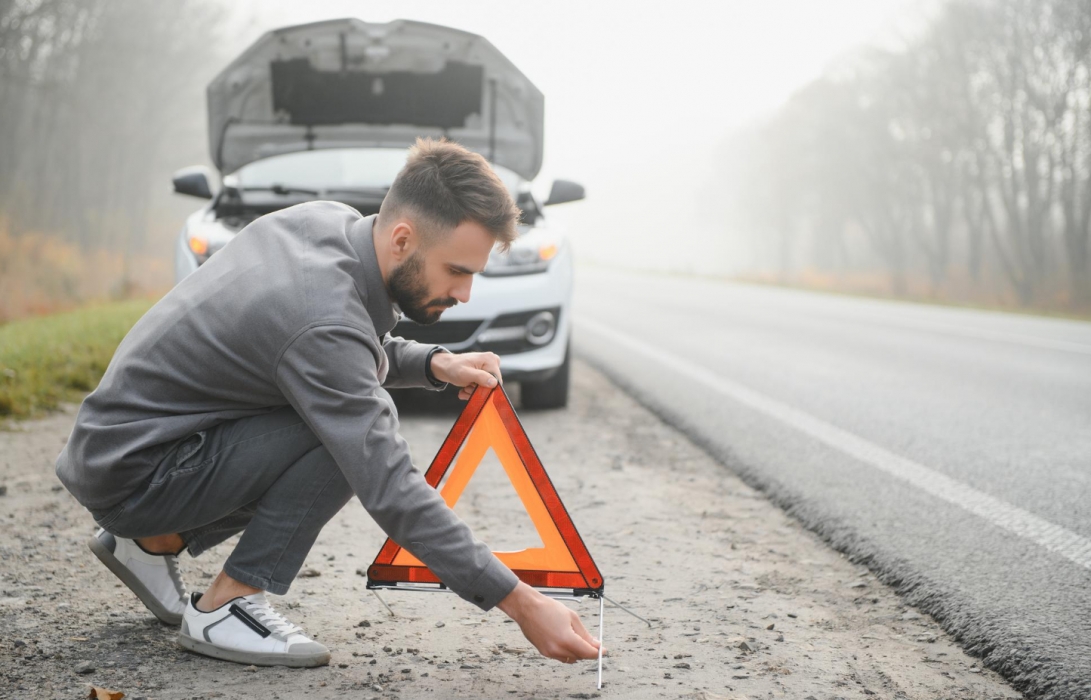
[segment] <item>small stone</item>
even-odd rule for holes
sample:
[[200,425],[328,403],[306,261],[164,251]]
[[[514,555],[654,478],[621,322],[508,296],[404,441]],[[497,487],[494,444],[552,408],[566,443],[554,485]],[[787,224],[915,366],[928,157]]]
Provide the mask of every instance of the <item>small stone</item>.
[[412,669],[408,668],[404,668],[400,670],[400,673],[404,674],[408,674],[412,672]]
[[460,667],[461,670],[471,670],[476,669],[479,667],[474,665],[468,664],[461,664]]
[[371,623],[367,620],[362,620],[356,625],[359,627],[371,627]]
[[366,577],[367,575],[367,571],[365,567],[361,567],[356,569],[356,574],[360,576]]
[[909,621],[918,620],[922,618],[920,614],[914,611],[908,611],[902,615],[900,619],[903,621]]
[[321,576],[321,572],[315,569],[311,568],[306,568],[301,571],[298,575],[299,578],[312,578]]
[[779,642],[783,642],[784,641],[784,637],[783,634],[778,634],[778,635],[775,640],[775,641]]
[[73,670],[78,674],[88,674],[94,672],[96,669],[92,662],[88,661],[83,661],[76,665]]
[[862,581],[858,581],[850,585],[849,588],[856,589],[861,589],[867,587],[867,583]]
[[340,663],[339,662],[338,667],[342,669],[348,668],[349,665],[346,663]]
[[20,648],[26,646],[26,642],[24,640],[18,639],[14,641],[14,647],[16,648]]
[[681,662],[674,665],[674,668],[683,669],[691,669],[691,665],[689,663],[685,662]]
[[666,679],[672,679],[672,674],[669,672],[665,672],[663,678]]
[[742,640],[737,646],[738,649],[744,652],[749,652],[753,651],[752,647]]
[[259,670],[258,669],[257,667],[253,665],[249,665],[251,666],[247,666],[244,670],[248,672],[255,673]]
[[5,496],[7,493],[7,486],[5,485],[0,485],[0,496]]
[[441,621],[439,621],[435,623],[435,627],[437,628],[441,628],[445,627],[445,622]]
[[766,630],[773,630],[775,627],[775,623],[772,623],[766,626]]
[[790,618],[795,619],[798,617],[797,614],[793,613],[787,613],[787,616]]

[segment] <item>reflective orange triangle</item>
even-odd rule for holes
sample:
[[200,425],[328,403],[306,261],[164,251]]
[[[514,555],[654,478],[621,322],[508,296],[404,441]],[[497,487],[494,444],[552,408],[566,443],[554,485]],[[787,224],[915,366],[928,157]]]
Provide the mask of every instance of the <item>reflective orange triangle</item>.
[[[532,586],[602,592],[604,582],[599,572],[531,445],[502,388],[489,389],[478,387],[437,454],[425,476],[430,485],[436,488],[453,464],[453,468],[440,493],[448,506],[454,507],[490,447],[494,450],[544,545],[512,552],[494,552],[522,580]],[[388,538],[368,571],[368,587],[381,587],[405,583],[438,583],[439,579],[417,558]]]

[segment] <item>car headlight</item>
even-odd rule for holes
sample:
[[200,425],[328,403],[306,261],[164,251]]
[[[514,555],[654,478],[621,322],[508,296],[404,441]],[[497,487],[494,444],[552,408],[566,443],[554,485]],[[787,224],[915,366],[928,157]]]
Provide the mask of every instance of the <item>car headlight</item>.
[[234,237],[234,233],[218,225],[203,225],[193,227],[186,232],[186,244],[197,260],[198,265],[203,264],[213,254],[221,249]]
[[515,241],[506,253],[494,248],[491,254],[486,268],[481,274],[487,276],[499,276],[529,274],[543,272],[547,270],[551,261],[556,257],[560,250],[558,242],[553,241]]

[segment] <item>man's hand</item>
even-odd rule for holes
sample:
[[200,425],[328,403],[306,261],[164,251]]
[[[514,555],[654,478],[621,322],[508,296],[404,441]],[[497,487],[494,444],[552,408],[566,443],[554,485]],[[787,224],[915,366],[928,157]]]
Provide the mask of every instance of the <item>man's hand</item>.
[[499,608],[518,623],[524,635],[542,655],[567,663],[574,663],[579,659],[596,659],[601,643],[592,637],[584,627],[577,614],[558,601],[548,598],[521,581],[514,590],[498,604]]
[[436,379],[462,388],[458,395],[460,399],[467,400],[479,384],[488,387],[496,386],[498,382],[502,383],[499,356],[490,352],[481,352],[457,354],[442,352],[437,352],[432,355],[431,370]]

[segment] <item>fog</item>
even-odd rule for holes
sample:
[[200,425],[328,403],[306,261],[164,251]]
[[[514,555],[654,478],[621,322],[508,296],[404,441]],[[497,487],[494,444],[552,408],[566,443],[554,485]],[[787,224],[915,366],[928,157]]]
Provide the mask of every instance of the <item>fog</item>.
[[[284,2],[200,0],[155,5],[131,0],[0,0],[0,277],[1,319],[98,297],[169,288],[172,247],[185,215],[199,204],[168,189],[174,169],[209,162],[204,88],[219,70],[266,31],[281,26],[351,15],[375,23],[407,17],[482,34],[545,93],[545,159],[535,187],[543,198],[555,176],[586,185],[588,199],[550,211],[570,229],[580,264],[722,276],[877,293],[1041,308],[1084,309],[1090,304],[1086,210],[1091,210],[1091,148],[1084,134],[1088,110],[1087,8],[1076,0],[856,0],[651,4],[603,3]],[[1005,79],[989,66],[1025,66]],[[1038,107],[1027,95],[1059,107]]]
[[734,129],[776,109],[799,86],[821,74],[829,63],[859,44],[894,41],[917,21],[924,4],[907,0],[837,0],[815,3],[804,0],[782,0],[774,2],[679,3],[663,4],[552,2],[535,6],[498,2],[467,3],[421,2],[378,3],[334,2],[268,4],[255,1],[244,7],[257,26],[268,27],[349,15],[380,23],[401,17],[453,26],[484,36],[510,58],[546,95],[545,161],[537,181],[544,197],[554,176],[574,179],[588,187],[588,201],[555,209],[550,214],[568,223],[581,261],[647,269],[726,273],[746,266],[747,247],[725,243],[721,224],[705,202],[722,144]]

